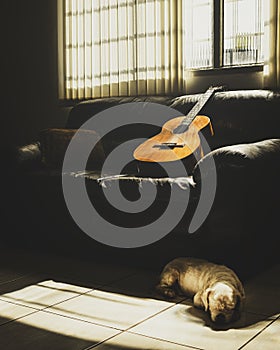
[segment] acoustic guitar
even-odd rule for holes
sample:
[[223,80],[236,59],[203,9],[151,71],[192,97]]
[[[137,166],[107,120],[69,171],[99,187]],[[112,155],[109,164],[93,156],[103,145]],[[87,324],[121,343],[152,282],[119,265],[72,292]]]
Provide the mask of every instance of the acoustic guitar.
[[[202,95],[194,106],[187,115],[179,116],[168,121],[164,124],[160,133],[147,140],[136,148],[133,154],[135,160],[142,162],[153,163],[175,162],[179,160],[184,162],[186,169],[189,170],[194,166],[194,162],[196,162],[204,155],[201,146],[201,142],[199,133],[204,131],[208,128],[211,135],[213,135],[213,131],[210,118],[206,116],[198,114],[203,107],[215,92],[222,90],[222,87],[209,87],[206,92]],[[195,155],[195,160],[193,159]]]

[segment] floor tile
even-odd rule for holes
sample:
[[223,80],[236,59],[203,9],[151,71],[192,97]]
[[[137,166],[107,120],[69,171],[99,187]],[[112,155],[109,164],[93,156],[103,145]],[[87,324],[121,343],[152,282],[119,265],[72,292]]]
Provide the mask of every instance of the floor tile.
[[24,278],[27,274],[22,272],[12,270],[1,267],[0,274],[0,287],[3,283],[4,284],[14,281],[18,279]]
[[260,284],[264,283],[274,287],[280,288],[280,264],[276,264],[258,274],[253,278],[250,280]]
[[280,349],[280,321],[278,320],[276,321],[275,321],[260,334],[241,349],[244,350],[273,350]]
[[0,251],[0,259],[1,269],[5,268],[10,269],[19,274],[25,274],[29,273],[34,272],[34,267],[36,266],[34,263],[35,259],[36,261],[40,260],[38,259],[39,255],[36,254],[32,252],[32,253],[17,249],[7,246],[2,246],[1,244]]
[[[18,280],[9,284],[5,286],[6,291],[1,293],[0,300],[11,302],[17,304],[35,308],[40,310],[49,306],[80,295],[81,294],[89,291],[90,289],[82,287],[58,282],[51,280],[43,280],[39,277],[33,276],[32,278],[31,275],[29,281],[20,281]],[[9,291],[6,289],[9,288]],[[1,285],[0,290],[1,292]]]
[[4,252],[5,261],[3,266],[9,266],[13,267],[13,271],[21,271],[23,270],[41,275],[42,274],[57,281],[72,284],[77,284],[91,289],[97,286],[109,283],[130,275],[134,273],[134,268],[116,264],[115,265],[95,262],[94,261],[71,258],[63,256],[52,255],[48,255],[44,253],[19,251]]
[[105,342],[94,347],[94,350],[114,350],[122,349],[129,350],[161,350],[194,350],[194,348],[187,347],[173,343],[168,342],[143,336],[138,335],[125,332],[116,336]]
[[1,349],[10,350],[67,350],[81,350],[89,347],[113,336],[119,333],[118,331],[113,329],[95,325],[77,320],[69,319],[58,315],[47,313],[41,311],[23,318],[17,321],[11,322],[0,327],[0,339]]
[[274,318],[277,318],[280,314],[280,264],[271,268],[248,281],[245,285],[246,298],[245,307],[246,311]]
[[0,300],[0,325],[2,325],[10,321],[27,315],[32,313],[37,312],[37,310],[23,306],[14,304]]
[[101,264],[94,262],[79,262],[71,260],[65,263],[58,268],[54,266],[54,268],[49,273],[55,280],[67,283],[76,284],[89,288],[94,288],[97,286],[108,284],[114,282],[131,275],[134,274],[134,269],[127,267],[115,265],[116,266]]
[[160,272],[115,265],[115,266],[59,257],[51,257],[38,254],[30,255],[23,252],[21,257],[16,251],[13,255],[1,256],[0,281],[0,348],[11,350],[31,350],[40,349],[65,350],[106,349],[110,350],[173,349],[237,350],[241,347],[246,350],[273,350],[280,347],[280,309],[280,265],[276,265],[245,282],[246,300],[245,309],[240,320],[235,323],[219,328],[212,324],[205,313],[194,308],[190,300],[179,297],[174,300],[167,300],[156,293],[155,287]]
[[55,313],[107,326],[115,327],[122,330],[127,328],[166,308],[167,308],[175,304],[164,301],[145,298],[132,297],[127,295],[109,292],[102,290],[95,290],[93,291],[71,300],[63,302],[47,309],[46,311]]
[[28,275],[23,276],[20,278],[4,283],[0,284],[0,297],[5,294],[8,293],[25,288],[26,287],[40,283],[45,280],[46,280],[45,276],[40,276],[32,274],[28,274]]
[[117,289],[121,290],[126,291],[133,294],[142,294],[143,296],[147,296],[153,294],[154,290],[154,285],[155,287],[158,277],[158,273],[154,272],[155,271],[143,270],[135,269],[133,274],[130,275],[114,282],[106,285],[113,286]]
[[104,290],[112,292],[133,296],[145,298],[151,298],[156,299],[173,302],[177,302],[181,301],[187,298],[184,296],[178,296],[171,300],[168,300],[163,296],[158,293],[155,288],[158,282],[159,273],[154,271],[142,270],[137,271],[136,269],[135,274],[119,280],[104,287]]
[[171,341],[179,344],[201,348],[208,350],[215,350],[219,349],[228,350],[236,350],[243,344],[250,339],[268,324],[269,320],[259,320],[256,315],[243,313],[242,318],[235,323],[228,326],[220,327],[216,327],[209,321],[208,317],[203,311],[193,308],[190,303],[181,303],[161,313],[130,329],[130,332],[161,339],[167,341]]

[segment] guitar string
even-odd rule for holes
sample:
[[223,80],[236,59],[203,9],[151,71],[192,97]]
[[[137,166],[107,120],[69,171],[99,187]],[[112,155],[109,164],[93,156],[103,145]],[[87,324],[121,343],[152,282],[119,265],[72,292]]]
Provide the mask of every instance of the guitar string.
[[204,94],[201,98],[189,112],[180,124],[180,125],[172,131],[179,134],[185,132],[189,126],[206,103],[213,94],[216,89],[212,88],[209,88]]

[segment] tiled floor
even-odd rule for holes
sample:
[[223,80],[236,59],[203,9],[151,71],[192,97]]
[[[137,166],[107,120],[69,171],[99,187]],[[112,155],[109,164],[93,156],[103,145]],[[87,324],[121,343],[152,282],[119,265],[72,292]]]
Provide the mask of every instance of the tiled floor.
[[0,256],[0,349],[11,350],[36,350],[40,349],[62,350],[95,349],[99,350],[142,349],[160,349],[169,350],[198,349],[229,350],[233,349],[256,350],[273,350],[280,349],[280,265],[273,266],[245,283],[247,298],[245,309],[240,320],[223,328],[216,328],[209,320],[205,313],[194,308],[190,300],[178,297],[174,302],[166,301],[155,294],[154,289],[158,272],[114,265],[102,265],[94,263],[16,252],[10,253],[5,251]]

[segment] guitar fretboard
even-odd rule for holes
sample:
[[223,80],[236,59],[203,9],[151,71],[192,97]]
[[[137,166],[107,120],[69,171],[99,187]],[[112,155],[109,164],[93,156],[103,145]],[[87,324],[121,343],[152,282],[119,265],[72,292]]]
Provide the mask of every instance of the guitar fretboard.
[[210,87],[199,99],[198,101],[189,112],[186,116],[181,123],[179,127],[176,128],[175,133],[181,133],[185,132],[194,119],[204,106],[209,99],[214,93],[216,91],[222,88],[218,87]]

